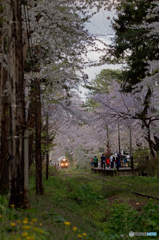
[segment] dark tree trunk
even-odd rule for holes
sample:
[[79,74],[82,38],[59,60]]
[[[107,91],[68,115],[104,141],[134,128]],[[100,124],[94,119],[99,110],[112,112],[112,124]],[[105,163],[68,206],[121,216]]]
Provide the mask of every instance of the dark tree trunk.
[[154,136],[155,143],[154,144],[154,149],[158,154],[159,150],[159,138],[156,136]]
[[36,106],[35,115],[36,119],[35,123],[36,131],[36,152],[35,150],[36,154],[35,158],[36,160],[36,194],[41,195],[43,194],[43,187],[42,170],[42,165],[41,148],[41,109],[40,92],[40,80],[38,79],[36,79]]
[[27,121],[29,129],[31,133],[29,135],[29,169],[30,167],[33,162],[33,147],[34,135],[35,119],[35,113],[36,105],[37,103],[35,99],[36,99],[35,82],[32,81],[31,85],[30,96],[30,101],[28,115],[28,119]]
[[21,7],[21,0],[8,0],[7,5],[7,12],[8,34],[8,79],[9,83],[10,105],[10,153],[11,155],[9,161],[9,197],[9,207],[13,204],[17,207],[27,207],[27,202],[29,201],[25,198],[24,189],[24,138],[25,118],[24,89],[23,66],[23,58],[22,35],[22,30]]
[[149,145],[150,150],[152,157],[155,157],[154,144],[152,140],[151,141],[150,131],[148,128],[148,132],[147,137],[144,138],[147,140],[147,141]]
[[2,194],[8,190],[8,176],[7,161],[9,150],[9,143],[8,145],[9,139],[8,141],[9,133],[9,109],[8,102],[9,100],[7,94],[7,71],[3,64],[4,62],[5,47],[7,43],[7,39],[6,38],[7,34],[3,26],[4,21],[5,17],[5,13],[3,3],[0,3],[0,51],[2,58],[2,60],[0,64],[0,194]]
[[[145,126],[147,127],[147,131],[148,131],[147,137],[144,138],[148,141],[146,142],[148,142],[152,157],[155,158],[156,154],[158,153],[159,147],[159,140],[155,135],[154,138],[155,142],[151,139],[150,128],[149,130],[149,125]],[[159,178],[159,171],[157,167],[157,178]]]
[[[0,169],[0,193],[2,194],[7,191],[8,187],[8,178],[9,176],[8,171],[8,167],[7,162],[9,150],[9,110],[9,98],[6,92],[4,93],[3,93],[2,97],[1,101],[2,105],[1,112],[2,110],[1,123],[1,150]],[[3,74],[2,83],[2,92],[4,92],[4,90],[6,86],[7,80],[6,82],[7,77],[7,73],[6,70],[4,76]]]
[[47,147],[46,156],[46,178],[48,181],[48,173],[49,161],[49,157],[48,144],[48,129],[49,121],[48,117],[48,113],[47,111],[47,115],[46,118],[47,116],[46,123],[46,135],[47,133],[46,138],[46,143]]

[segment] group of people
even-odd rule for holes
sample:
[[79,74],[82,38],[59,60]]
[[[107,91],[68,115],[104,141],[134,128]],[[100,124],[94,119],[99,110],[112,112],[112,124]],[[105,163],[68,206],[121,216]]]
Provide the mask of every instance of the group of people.
[[110,155],[110,159],[109,157],[106,158],[104,154],[102,154],[101,159],[101,168],[104,169],[105,169],[105,164],[107,168],[114,168],[114,164],[116,160],[113,154]]
[[[121,166],[120,161],[120,156],[118,153],[116,157],[115,157],[112,152],[109,158],[108,156],[107,159],[103,153],[101,157],[100,156],[101,164],[101,168],[104,169],[105,169],[105,167],[109,168],[113,168],[116,167],[117,169],[117,161],[118,163],[119,168]],[[94,156],[94,158],[91,158],[92,163],[92,167],[98,167],[98,160],[97,156]],[[123,162],[126,163],[126,157]]]

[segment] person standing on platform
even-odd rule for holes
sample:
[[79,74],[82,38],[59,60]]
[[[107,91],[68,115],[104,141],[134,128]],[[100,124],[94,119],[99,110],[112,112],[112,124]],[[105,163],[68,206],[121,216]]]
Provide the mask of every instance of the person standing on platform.
[[105,170],[105,162],[106,160],[104,154],[102,154],[101,159],[101,167],[103,170],[103,166]]
[[94,167],[94,161],[92,156],[91,161],[91,166]]
[[121,161],[120,163],[121,156],[122,155],[118,153],[117,156],[118,167],[121,167]]
[[131,161],[130,155],[128,153],[126,157],[126,158],[128,162]]
[[110,159],[107,157],[106,161],[107,167],[108,169],[110,165]]
[[96,165],[98,169],[98,157],[97,159],[97,164]]
[[94,167],[97,167],[98,160],[99,159],[95,156],[93,160],[94,162]]
[[114,168],[114,165],[115,159],[113,155],[113,153],[111,153],[110,160],[111,168]]
[[123,161],[123,166],[126,166],[126,161],[127,163],[125,155]]

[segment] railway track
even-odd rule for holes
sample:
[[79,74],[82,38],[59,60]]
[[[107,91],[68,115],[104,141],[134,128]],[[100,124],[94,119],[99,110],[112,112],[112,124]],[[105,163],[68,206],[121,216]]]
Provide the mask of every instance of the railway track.
[[[84,175],[98,179],[102,179],[101,180],[113,182],[113,180],[108,179],[101,177],[94,176],[89,174],[83,173],[79,173],[79,174],[76,172],[72,170],[67,170],[69,171],[77,174],[78,175],[82,174],[83,175]],[[159,200],[159,197],[149,195],[133,191],[129,191],[132,193],[136,195],[139,195],[140,196],[154,199]],[[133,184],[131,184],[120,182],[120,184],[131,186],[133,186]],[[125,189],[117,187],[111,186],[112,187],[118,189],[125,190]],[[103,183],[100,184],[108,186],[106,185],[108,184]],[[88,179],[92,181],[94,180],[92,179]]]

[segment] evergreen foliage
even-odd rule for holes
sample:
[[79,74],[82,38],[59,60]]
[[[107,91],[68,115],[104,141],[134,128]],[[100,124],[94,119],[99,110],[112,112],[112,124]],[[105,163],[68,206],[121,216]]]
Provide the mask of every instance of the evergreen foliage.
[[112,79],[116,79],[119,83],[121,80],[122,74],[121,70],[104,69],[102,69],[99,74],[96,74],[96,77],[91,81],[86,86],[91,92],[93,95],[97,93],[102,93],[100,94],[108,93],[111,86],[111,81]]
[[[111,47],[111,54],[115,56],[116,61],[128,64],[123,72],[123,87],[125,91],[132,91],[133,86],[141,81],[145,77],[147,73],[147,69],[148,65],[147,60],[155,60],[159,59],[158,52],[159,54],[158,45],[158,39],[154,38],[149,38],[147,34],[150,32],[150,29],[142,27],[139,27],[144,20],[148,25],[154,21],[159,21],[158,16],[150,17],[152,18],[147,18],[147,12],[149,8],[154,8],[155,4],[152,0],[145,0],[147,1],[140,0],[130,1],[132,0],[121,1],[121,5],[117,7],[117,18],[114,19],[112,26],[115,32],[115,38],[113,39],[113,43]],[[149,75],[152,73],[148,73]]]

